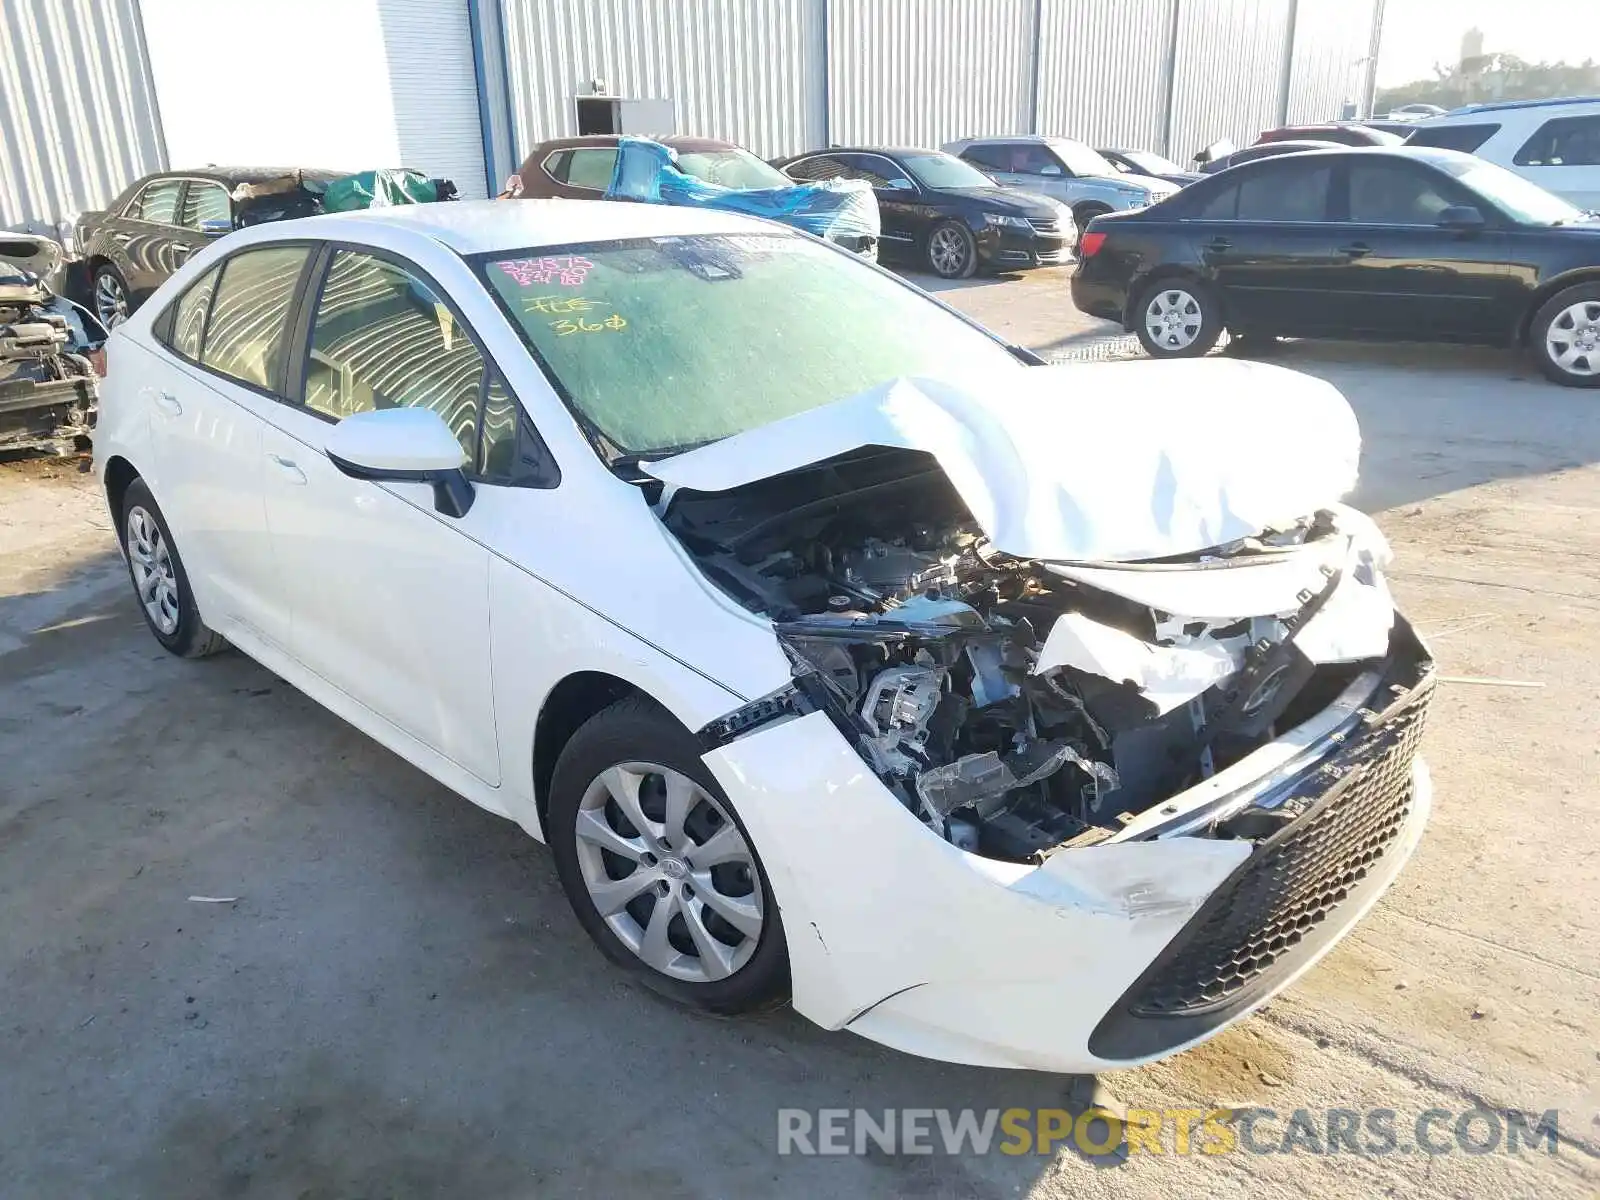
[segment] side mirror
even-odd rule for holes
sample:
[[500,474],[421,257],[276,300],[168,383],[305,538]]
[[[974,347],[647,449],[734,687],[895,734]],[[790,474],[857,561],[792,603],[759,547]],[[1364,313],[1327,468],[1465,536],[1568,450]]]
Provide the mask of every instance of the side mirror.
[[1060,177],[1063,173],[1062,168],[1055,164],[1047,164],[1041,168],[1039,173],[1043,176],[1054,177]]
[[475,493],[463,470],[467,459],[457,438],[437,413],[430,409],[407,407],[357,413],[340,421],[329,434],[325,446],[330,462],[345,475],[362,480],[429,483],[433,486],[435,510],[454,519],[466,515],[472,505]]
[[915,190],[915,186],[910,179],[902,177],[888,179],[886,185],[888,190],[899,191],[911,191]]
[[1484,216],[1478,208],[1468,205],[1453,205],[1442,210],[1437,219],[1437,225],[1442,228],[1459,232],[1473,232],[1483,229],[1486,223]]
[[221,237],[233,231],[233,223],[227,219],[215,218],[202,221],[200,225],[200,232],[207,238],[216,238]]

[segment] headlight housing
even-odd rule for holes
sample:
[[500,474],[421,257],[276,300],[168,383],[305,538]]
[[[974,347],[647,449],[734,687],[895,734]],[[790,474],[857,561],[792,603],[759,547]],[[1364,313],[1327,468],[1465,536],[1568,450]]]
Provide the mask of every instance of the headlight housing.
[[1004,214],[992,213],[985,213],[984,217],[987,224],[992,227],[1017,229],[1024,231],[1031,231],[1032,227],[1026,218]]

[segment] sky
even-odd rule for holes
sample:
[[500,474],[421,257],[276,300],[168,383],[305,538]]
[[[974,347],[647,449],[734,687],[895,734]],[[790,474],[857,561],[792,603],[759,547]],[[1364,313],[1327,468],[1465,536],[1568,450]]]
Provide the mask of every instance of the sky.
[[1386,0],[1377,78],[1378,85],[1386,87],[1432,77],[1433,63],[1454,64],[1458,59],[1462,34],[1473,25],[1483,31],[1485,53],[1508,52],[1532,62],[1563,60],[1574,66],[1589,57],[1600,63],[1600,0]]

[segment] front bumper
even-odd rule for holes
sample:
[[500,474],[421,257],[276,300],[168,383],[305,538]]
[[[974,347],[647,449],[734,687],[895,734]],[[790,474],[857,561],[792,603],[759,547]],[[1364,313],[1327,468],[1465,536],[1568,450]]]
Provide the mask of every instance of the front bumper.
[[1401,869],[1422,834],[1431,794],[1428,772],[1415,752],[1432,689],[1428,674],[1398,683],[1371,673],[1367,686],[1401,689],[1383,713],[1334,706],[1228,769],[1246,803],[1300,813],[1260,842],[1204,835],[1229,807],[1230,795],[1202,785],[1160,807],[1177,813],[1145,840],[1115,840],[1055,854],[1038,867],[979,858],[950,846],[912,819],[820,712],[764,728],[709,753],[705,759],[735,802],[764,858],[787,933],[796,1009],[827,1028],[844,1028],[913,1054],[977,1065],[1082,1073],[1132,1065],[1191,1046],[1250,1012],[1304,972],[1361,918]]
[[1044,232],[989,228],[978,234],[976,239],[980,264],[992,269],[1013,270],[1065,265],[1073,262],[1071,235],[1057,224]]
[[94,380],[85,377],[35,383],[19,380],[0,383],[0,450],[59,449],[70,446],[75,439],[90,436],[96,417],[96,388]]

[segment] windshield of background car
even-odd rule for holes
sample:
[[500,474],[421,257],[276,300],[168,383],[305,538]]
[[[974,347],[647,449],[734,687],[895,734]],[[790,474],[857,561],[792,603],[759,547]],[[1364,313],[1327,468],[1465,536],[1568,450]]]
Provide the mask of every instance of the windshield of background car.
[[476,260],[481,277],[582,422],[622,454],[652,457],[698,446],[842,399],[898,377],[921,376],[974,385],[1023,367],[999,342],[899,282],[843,253],[794,234],[659,237],[502,253]]
[[1542,225],[1566,224],[1583,220],[1585,215],[1573,205],[1509,170],[1478,158],[1466,158],[1458,162],[1439,163],[1443,168],[1469,188],[1487,198],[1520,223]]
[[930,153],[900,155],[900,162],[923,186],[931,188],[960,188],[995,187],[994,181],[964,161],[948,154]]
[[699,180],[730,188],[747,189],[781,188],[794,186],[794,181],[749,152],[742,149],[735,149],[678,153],[677,162],[683,172]]
[[1118,173],[1113,165],[1094,149],[1082,143],[1061,140],[1050,142],[1050,147],[1068,171],[1077,176],[1116,177]]

